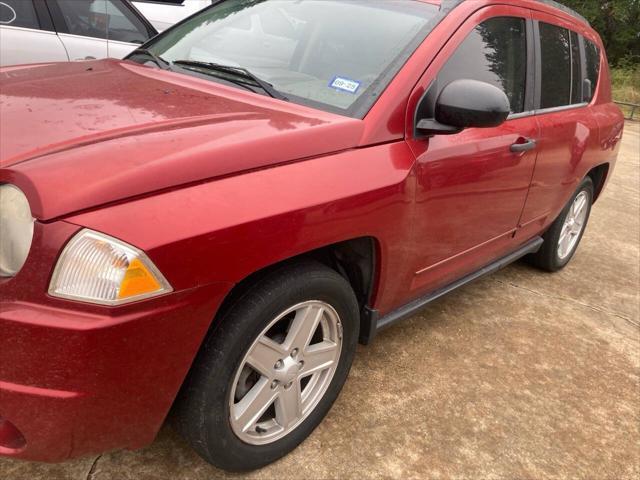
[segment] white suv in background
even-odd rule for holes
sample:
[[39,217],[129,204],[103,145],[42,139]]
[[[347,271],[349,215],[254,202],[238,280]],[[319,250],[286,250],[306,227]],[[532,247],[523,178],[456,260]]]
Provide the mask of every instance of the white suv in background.
[[126,0],[0,0],[0,66],[45,62],[77,60],[111,57],[122,58],[153,36],[157,34],[157,30]]
[[154,26],[158,31],[162,31],[168,28],[174,24],[212,4],[214,0],[133,0],[133,3],[139,10]]

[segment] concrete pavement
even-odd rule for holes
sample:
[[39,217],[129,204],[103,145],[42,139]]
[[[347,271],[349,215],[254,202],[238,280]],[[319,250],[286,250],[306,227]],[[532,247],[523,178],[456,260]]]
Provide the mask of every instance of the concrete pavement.
[[250,479],[409,478],[508,479],[545,478],[634,479],[640,476],[640,124],[628,122],[618,165],[608,188],[594,208],[582,245],[568,269],[550,276],[519,263],[460,290],[435,303],[415,317],[382,333],[370,347],[360,347],[347,385],[328,417],[303,445],[278,463],[247,475],[228,475],[206,464],[172,431],[165,427],[154,444],[138,452],[119,451],[53,466],[0,459],[0,479],[23,480],[50,479],[208,479],[219,478]]

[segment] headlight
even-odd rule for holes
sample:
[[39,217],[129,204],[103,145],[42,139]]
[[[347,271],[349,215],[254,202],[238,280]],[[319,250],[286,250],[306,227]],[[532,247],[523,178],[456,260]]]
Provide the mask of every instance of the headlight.
[[29,204],[27,199],[20,189],[12,185],[6,184],[0,186],[0,277],[11,277],[16,275],[24,264],[28,256],[33,238],[34,224]]
[[166,280],[144,253],[136,248],[109,236],[85,229],[78,233],[65,247],[59,259],[50,284],[49,295],[104,305],[117,305],[144,299],[171,292],[172,288]]

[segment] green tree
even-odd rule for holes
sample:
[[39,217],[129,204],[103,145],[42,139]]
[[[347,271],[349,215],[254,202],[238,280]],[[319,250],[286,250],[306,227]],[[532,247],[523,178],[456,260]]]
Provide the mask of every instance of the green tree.
[[561,0],[562,3],[583,15],[600,34],[604,43],[609,61],[612,65],[627,66],[640,64],[640,0]]

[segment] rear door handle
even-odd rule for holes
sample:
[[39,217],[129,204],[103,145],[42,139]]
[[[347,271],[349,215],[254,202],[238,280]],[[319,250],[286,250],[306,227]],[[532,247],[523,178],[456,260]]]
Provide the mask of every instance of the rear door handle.
[[536,141],[532,139],[522,139],[525,141],[512,144],[510,148],[511,152],[516,153],[520,153],[529,151],[535,149],[537,145]]

